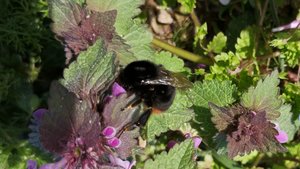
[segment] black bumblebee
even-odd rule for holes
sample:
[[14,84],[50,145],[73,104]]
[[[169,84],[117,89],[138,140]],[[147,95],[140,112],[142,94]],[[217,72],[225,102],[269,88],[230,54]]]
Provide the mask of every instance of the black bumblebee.
[[145,115],[147,119],[151,113],[159,113],[168,109],[172,105],[176,92],[176,88],[187,88],[191,87],[192,83],[179,73],[173,73],[163,68],[163,66],[154,64],[154,63],[147,61],[136,61],[127,65],[123,70],[120,75],[120,80],[121,84],[125,87],[127,91],[135,93],[146,105],[150,111]]

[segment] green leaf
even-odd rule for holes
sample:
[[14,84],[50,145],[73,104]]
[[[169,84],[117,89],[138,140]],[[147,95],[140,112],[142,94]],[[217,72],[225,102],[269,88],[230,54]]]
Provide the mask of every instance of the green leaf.
[[152,39],[152,34],[148,31],[146,25],[139,24],[139,19],[132,19],[141,12],[139,8],[144,2],[144,0],[87,0],[87,7],[90,9],[101,12],[113,10],[117,10],[117,15],[115,25],[116,31],[119,36],[124,39],[126,44],[130,45],[129,52],[133,53],[133,56],[127,53],[122,52],[127,55],[120,58],[120,65],[126,65],[131,62],[135,60],[148,60],[153,61],[154,50],[150,46]]
[[235,169],[241,169],[243,168],[239,166],[238,163],[231,160],[226,156],[224,155],[219,155],[214,151],[213,150],[212,155],[214,159],[214,160],[218,165],[223,166],[226,168]]
[[[218,105],[225,106],[231,104],[235,102],[235,98],[237,87],[227,80],[225,81],[211,80],[213,81],[196,82],[194,86],[189,95],[191,95],[191,101],[194,105],[195,117],[199,124],[194,124],[193,127],[197,129],[204,142],[211,147],[215,147],[214,142],[214,138],[217,133],[215,126],[212,122],[212,116],[207,103],[212,102]],[[224,143],[218,143],[217,147],[221,153],[227,152],[225,148]]]
[[300,57],[299,58],[300,52],[300,41],[299,43],[300,35],[300,31],[298,31],[296,30],[293,34],[285,33],[280,33],[275,35],[278,37],[270,42],[270,46],[276,47],[279,49],[280,49],[281,54],[281,58],[285,58],[284,59],[287,63],[289,66],[294,67],[298,65]]
[[145,164],[144,169],[194,169],[195,167],[195,163],[193,159],[194,153],[195,153],[192,139],[187,139],[182,143],[178,145],[177,145],[170,150],[169,153],[165,152],[163,152],[160,154],[156,156],[154,160],[147,160]]
[[[76,17],[80,16],[80,5],[75,3],[71,0],[58,0],[60,1],[54,0],[48,0],[49,10],[49,15],[55,24],[52,24],[52,28],[53,32],[60,33],[66,31],[64,30],[69,30],[72,26],[77,25],[78,25],[78,19],[80,19]],[[61,36],[61,34],[59,34],[57,35]]]
[[69,91],[73,92],[83,98],[90,96],[95,96],[97,98],[96,93],[100,91],[103,93],[109,86],[113,81],[115,79],[117,66],[115,54],[111,52],[107,53],[106,49],[105,49],[101,40],[98,40],[93,46],[89,47],[87,51],[81,52],[76,61],[72,62],[67,69],[64,70],[64,79],[61,80],[61,82]]
[[225,106],[230,104],[234,102],[235,100],[234,96],[236,95],[236,91],[237,89],[235,85],[231,84],[231,82],[227,80],[225,81],[211,80],[211,81],[197,82],[195,83],[193,89],[192,89],[190,94],[192,98],[191,100],[195,106],[204,107],[204,108],[208,108],[208,102],[212,102],[220,106]]
[[159,114],[155,114],[151,115],[146,125],[147,129],[147,138],[150,139],[154,139],[154,137],[160,135],[160,134],[169,130],[176,130],[183,126],[184,124],[193,118],[194,114],[192,110],[188,109],[191,105],[186,95],[180,92],[177,92],[173,103],[171,107],[166,111]]
[[284,87],[284,89],[283,98],[284,98],[286,102],[290,103],[294,106],[292,106],[293,118],[296,119],[300,114],[300,84],[298,83],[286,83]]
[[156,53],[153,61],[157,64],[161,64],[162,65],[168,70],[172,72],[183,72],[185,70],[184,67],[184,61],[181,59],[175,56],[172,56],[172,54],[168,52],[162,51],[163,52]]
[[88,8],[96,11],[103,12],[113,10],[117,10],[118,14],[117,15],[115,26],[117,32],[121,37],[128,33],[128,31],[132,26],[133,23],[132,18],[140,13],[140,9],[138,7],[144,3],[144,0],[86,0],[86,3]]
[[15,169],[26,168],[27,160],[36,160],[39,164],[46,163],[50,160],[49,156],[50,155],[43,152],[42,152],[36,148],[31,146],[26,140],[14,140],[13,143],[9,144],[7,142],[3,143],[1,139],[0,142],[0,152],[1,150],[0,157],[0,168],[3,169]]
[[150,46],[151,40],[152,42],[152,35],[147,29],[145,25],[142,25],[138,23],[135,23],[138,21],[135,21],[122,37],[125,41],[125,43],[129,45],[130,47],[129,51],[133,53],[134,57],[134,60],[131,59],[133,58],[127,59],[129,60],[124,62],[129,63],[135,60],[148,60],[153,61],[154,51]]
[[282,49],[284,46],[285,45],[287,44],[287,40],[285,39],[275,39],[270,42],[270,46],[277,47],[280,49]]
[[192,11],[196,6],[196,0],[178,0],[179,4],[180,2],[183,8],[182,10],[184,10],[181,12],[186,13],[191,13]]
[[226,34],[228,38],[227,48],[233,51],[235,48],[235,46],[237,39],[240,35],[241,31],[250,25],[256,24],[257,21],[255,17],[253,17],[255,13],[255,11],[251,10],[244,10],[243,12],[238,15],[237,15],[231,19],[230,20],[228,24],[228,28],[226,32]]
[[216,53],[221,53],[224,47],[226,46],[227,38],[221,31],[220,33],[219,33],[215,36],[214,37],[212,41],[210,41],[207,47],[208,51]]
[[255,49],[255,31],[253,27],[248,27],[248,28],[244,30],[240,33],[240,36],[237,40],[237,42],[235,46],[236,50],[236,54],[240,56],[239,57],[244,59],[248,57],[254,57],[256,52]]
[[280,112],[279,110],[281,106],[282,102],[278,97],[279,97],[279,89],[278,85],[280,81],[279,82],[278,75],[278,71],[276,70],[271,73],[271,75],[267,76],[264,80],[260,80],[255,88],[253,86],[248,89],[248,92],[243,94],[241,99],[241,103],[243,106],[256,111],[266,111],[266,115],[268,119],[274,119],[279,117],[280,116]]
[[248,163],[253,162],[258,155],[259,154],[258,151],[255,150],[253,151],[249,154],[243,155],[244,156],[237,155],[239,156],[234,157],[234,161],[240,161],[243,165],[244,163],[244,165]]
[[204,23],[204,24],[199,27],[198,25],[196,28],[196,33],[194,39],[194,46],[197,46],[198,41],[200,44],[204,38],[207,34],[208,33],[207,28],[207,23]]
[[[293,140],[294,136],[298,129],[294,123],[293,118],[292,119],[293,114],[289,111],[291,111],[291,105],[287,104],[285,104],[280,107],[279,112],[281,113],[279,118],[274,122],[279,124],[279,128],[287,133],[288,137],[288,141],[289,141]],[[298,119],[297,120],[298,122]]]

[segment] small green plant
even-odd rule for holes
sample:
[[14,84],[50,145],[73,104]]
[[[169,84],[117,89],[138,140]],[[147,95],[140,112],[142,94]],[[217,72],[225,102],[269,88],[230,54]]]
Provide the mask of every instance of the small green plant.
[[[149,5],[142,0],[53,0],[32,2],[22,1],[5,1],[2,10],[4,18],[0,18],[0,54],[4,56],[0,60],[1,75],[0,96],[1,109],[0,132],[0,168],[36,168],[40,167],[57,168],[171,168],[255,168],[259,167],[278,168],[299,168],[299,141],[300,113],[299,62],[300,46],[298,26],[280,26],[279,22],[297,21],[298,4],[272,0],[264,2],[250,0],[221,2],[216,0],[208,1],[180,0],[176,1],[158,0]],[[142,19],[151,5],[170,12],[176,26],[182,16],[186,22],[190,22],[194,31],[190,39],[172,36],[175,45],[169,44],[152,35]],[[145,78],[130,85],[123,82],[124,70],[131,62],[145,60],[156,66],[154,70],[155,78]],[[171,91],[169,105],[161,111],[153,103],[162,93]],[[181,88],[176,85],[176,80],[186,81],[192,84]],[[285,6],[291,8],[294,18],[278,11],[285,10]],[[158,53],[152,46],[164,49]],[[157,90],[167,86],[173,90]],[[54,76],[49,76],[53,70],[57,70]],[[155,14],[152,9],[149,18]],[[189,46],[183,50],[180,45]],[[136,69],[142,72],[142,66]]]

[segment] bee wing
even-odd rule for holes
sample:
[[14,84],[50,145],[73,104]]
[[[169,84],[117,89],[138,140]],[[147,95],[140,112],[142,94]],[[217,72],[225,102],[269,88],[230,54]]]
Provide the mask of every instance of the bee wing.
[[147,79],[142,81],[142,84],[148,85],[146,84],[157,85],[166,85],[175,86],[173,87],[184,89],[192,87],[192,83],[185,77],[180,73],[176,73],[170,72],[166,70],[161,70],[160,73],[159,77],[155,79]]

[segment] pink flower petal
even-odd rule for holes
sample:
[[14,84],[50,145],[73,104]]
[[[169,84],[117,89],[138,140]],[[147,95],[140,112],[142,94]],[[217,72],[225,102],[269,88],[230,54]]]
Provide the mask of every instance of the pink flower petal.
[[278,135],[275,136],[275,138],[276,138],[278,142],[282,143],[286,143],[288,140],[288,136],[286,132],[280,129],[279,125],[275,123],[275,127],[274,128],[278,131]]
[[135,165],[136,161],[134,161],[130,163],[129,161],[123,160],[119,158],[115,157],[111,155],[109,157],[111,163],[119,166],[124,168],[125,169],[130,169]]
[[194,147],[196,150],[198,148],[202,141],[202,138],[200,137],[193,137]]
[[103,135],[107,138],[113,138],[116,134],[116,129],[113,127],[109,126],[105,128],[102,132]]
[[61,159],[61,160],[55,163],[51,163],[43,165],[38,169],[57,169],[66,168],[67,166],[68,161],[64,158]]
[[37,162],[34,160],[28,160],[27,163],[27,169],[37,169]]
[[120,95],[121,94],[126,93],[125,89],[117,83],[115,82],[112,87],[112,95],[116,97]]
[[108,140],[107,139],[107,143],[110,147],[114,148],[116,148],[120,147],[121,143],[122,143],[121,140],[115,137],[112,138]]
[[300,20],[295,20],[291,22],[291,23],[277,27],[272,29],[272,32],[277,32],[285,30],[290,29],[300,28]]
[[48,110],[44,108],[40,108],[42,109],[37,109],[37,110],[33,112],[33,117],[37,120],[41,120],[41,119],[43,116]]
[[288,141],[288,136],[286,132],[282,130],[277,131],[279,132],[279,134],[275,136],[278,142],[283,143],[289,142]]
[[168,151],[169,150],[173,148],[177,143],[176,141],[172,140],[171,140],[167,143],[166,147]]
[[197,64],[197,68],[200,68],[205,69],[207,66],[208,65],[202,64]]

